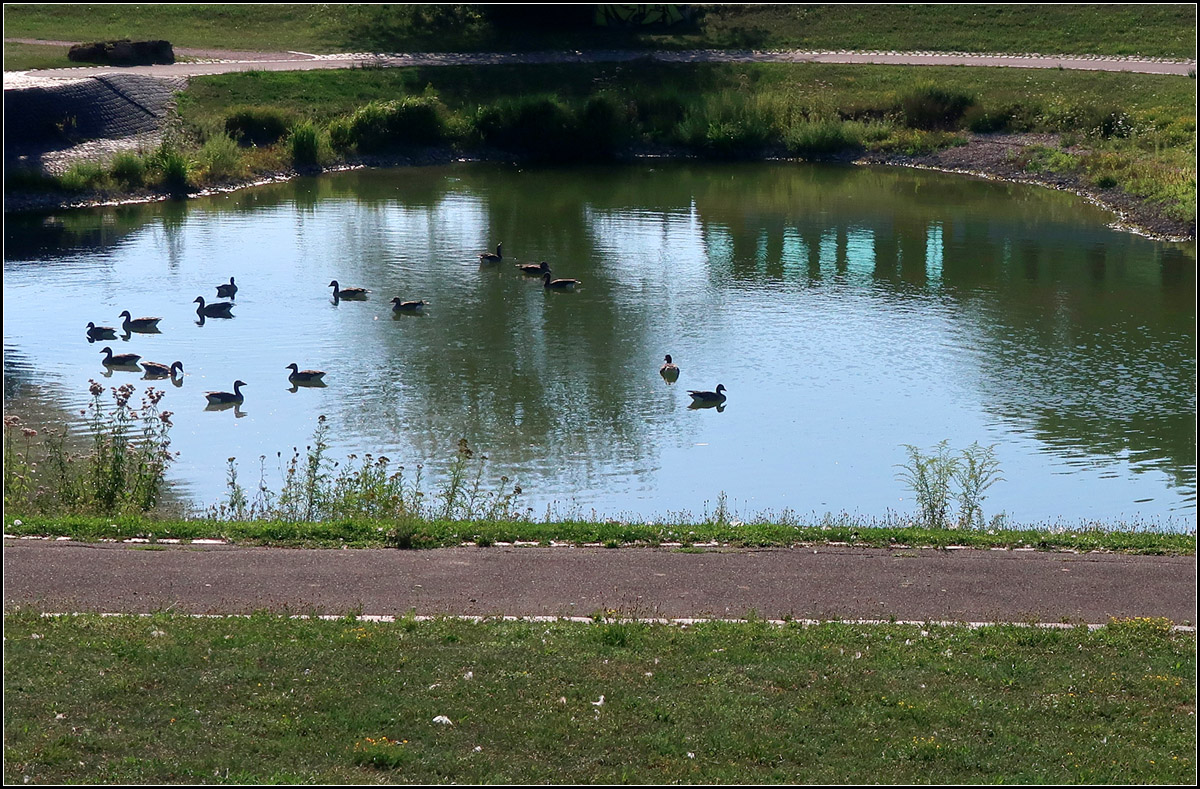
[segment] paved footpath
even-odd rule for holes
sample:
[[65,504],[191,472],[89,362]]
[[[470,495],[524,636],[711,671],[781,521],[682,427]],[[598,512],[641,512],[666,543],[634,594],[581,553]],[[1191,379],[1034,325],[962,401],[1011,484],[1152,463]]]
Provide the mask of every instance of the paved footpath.
[[[201,59],[196,62],[131,67],[95,66],[5,73],[5,88],[32,87],[50,81],[118,74],[129,74],[159,77],[188,77],[250,70],[280,71],[382,67],[556,63],[662,62],[667,63],[725,62],[761,62],[1000,67],[1109,71],[1185,75],[1195,72],[1195,60],[1082,55],[980,54],[927,52],[904,52],[708,50],[663,51],[621,50],[486,53],[349,53],[322,55],[299,52],[240,52],[175,48],[176,56]],[[41,41],[30,39],[4,39],[14,43],[34,43],[70,46],[71,42]]]
[[1165,617],[1180,625],[1196,625],[1196,556],[1167,557],[1059,552],[859,548],[832,546],[780,549],[711,549],[699,553],[657,548],[521,547],[492,546],[413,551],[380,549],[312,550],[204,545],[145,545],[6,539],[4,551],[4,602],[52,612],[82,611],[132,613],[163,611],[204,614],[234,614],[264,610],[308,614],[579,616],[608,611],[639,618],[705,618],[888,619],[928,621],[1106,624],[1113,617]]

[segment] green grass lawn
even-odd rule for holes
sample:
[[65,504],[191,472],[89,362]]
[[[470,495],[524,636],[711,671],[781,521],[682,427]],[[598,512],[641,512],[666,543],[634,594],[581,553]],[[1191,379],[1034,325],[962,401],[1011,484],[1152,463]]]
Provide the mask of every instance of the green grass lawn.
[[695,5],[693,22],[663,29],[611,30],[594,26],[590,6],[549,11],[547,7],[287,5],[165,5],[32,4],[5,6],[5,37],[85,41],[121,38],[166,39],[177,47],[219,48],[245,50],[301,50],[313,52],[445,50],[641,47],[673,48],[730,47],[893,50],[1128,55],[1195,58],[1196,7],[1182,4],[1120,5],[777,5]]
[[4,48],[4,71],[16,71],[36,69],[68,68],[80,65],[69,60],[67,56],[67,48],[59,46],[42,45],[18,43],[5,43]]
[[684,628],[600,618],[595,624],[402,619],[394,623],[286,618],[263,614],[245,618],[42,616],[12,610],[5,616],[5,784],[38,783],[833,783],[1193,784],[1195,777],[1195,637],[1157,620],[1125,620],[1097,630],[840,624],[774,626],[761,622],[700,624]]

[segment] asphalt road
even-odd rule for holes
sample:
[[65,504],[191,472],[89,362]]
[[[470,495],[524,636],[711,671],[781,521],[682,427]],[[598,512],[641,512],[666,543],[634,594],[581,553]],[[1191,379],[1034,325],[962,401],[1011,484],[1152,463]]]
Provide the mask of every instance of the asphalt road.
[[1165,617],[1180,625],[1196,624],[1196,558],[985,550],[873,549],[834,546],[782,549],[713,549],[699,553],[650,548],[468,547],[432,550],[311,550],[200,545],[161,546],[6,539],[3,555],[5,607],[18,604],[49,612],[143,613],[167,610],[201,614],[234,614],[265,610],[296,613],[391,615],[588,616],[604,610],[639,618],[698,618],[895,619],[912,621],[1021,622],[1105,624],[1113,617]]

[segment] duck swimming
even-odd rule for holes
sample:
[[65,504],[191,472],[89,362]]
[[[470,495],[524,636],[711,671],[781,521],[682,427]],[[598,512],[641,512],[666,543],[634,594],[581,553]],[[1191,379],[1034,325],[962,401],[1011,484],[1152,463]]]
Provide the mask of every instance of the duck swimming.
[[581,284],[579,280],[566,278],[552,279],[552,274],[548,271],[543,274],[543,284],[545,288],[550,289],[562,290],[573,289],[576,285]]
[[140,358],[140,355],[131,353],[117,354],[114,355],[110,347],[105,346],[100,352],[106,355],[103,364],[107,366],[135,366]]
[[152,332],[157,331],[157,324],[161,321],[161,317],[141,317],[133,319],[129,311],[125,310],[120,313],[120,317],[124,319],[122,326],[126,332],[137,331]]
[[97,326],[92,322],[87,323],[87,335],[90,340],[111,339],[116,339],[116,332],[114,328],[105,326]]
[[660,375],[669,382],[673,382],[678,379],[680,371],[678,366],[673,363],[671,355],[667,353],[664,364],[660,368]]
[[326,372],[317,370],[299,370],[297,363],[293,363],[284,368],[293,370],[288,377],[289,381],[296,383],[312,383],[321,381]]
[[228,284],[223,284],[216,286],[217,294],[218,298],[234,298],[238,289],[238,288],[234,281],[234,277],[231,276]]
[[329,286],[333,288],[333,298],[336,300],[342,299],[355,300],[365,300],[369,291],[361,287],[340,288],[337,280],[332,280]]
[[549,265],[545,260],[538,264],[515,264],[515,267],[521,270],[523,274],[540,276],[551,271]]
[[147,378],[169,377],[174,378],[176,375],[176,371],[183,373],[183,366],[180,361],[176,361],[169,366],[155,362],[146,361],[141,363]]
[[713,404],[722,403],[726,400],[725,389],[724,385],[718,384],[715,391],[709,391],[689,390],[688,394],[693,398],[693,404]]
[[232,317],[231,309],[234,305],[230,302],[217,302],[206,304],[203,296],[198,296],[194,303],[198,303],[197,313],[203,317],[220,317],[227,318]]
[[423,300],[415,301],[402,301],[399,297],[395,297],[390,301],[393,305],[392,309],[396,312],[416,312],[422,310],[426,304]]
[[497,245],[496,254],[488,253],[483,253],[478,256],[480,264],[486,264],[499,263],[502,259],[502,242]]
[[217,391],[204,393],[209,404],[216,405],[220,404],[241,403],[244,401],[244,397],[240,392],[240,387],[247,385],[246,383],[240,380],[236,380],[233,385],[234,393]]

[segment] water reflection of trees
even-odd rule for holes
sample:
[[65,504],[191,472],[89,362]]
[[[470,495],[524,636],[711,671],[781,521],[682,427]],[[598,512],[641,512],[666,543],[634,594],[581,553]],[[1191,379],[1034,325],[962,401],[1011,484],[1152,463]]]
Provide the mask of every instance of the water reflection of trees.
[[871,284],[898,293],[928,291],[956,306],[963,323],[964,343],[974,348],[988,409],[1010,422],[1031,425],[1039,439],[1056,447],[1147,461],[1185,487],[1195,485],[1194,247],[1153,243],[1080,220],[1078,203],[1066,195],[937,174],[814,169],[793,174],[779,168],[760,178],[704,179],[695,184],[696,202],[707,233],[722,232],[729,237],[728,253],[713,264],[727,267],[733,283],[778,279],[807,283],[869,270]]

